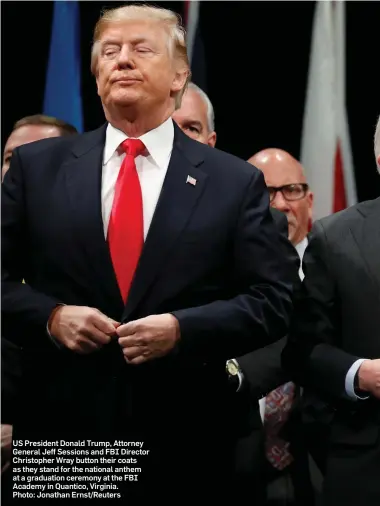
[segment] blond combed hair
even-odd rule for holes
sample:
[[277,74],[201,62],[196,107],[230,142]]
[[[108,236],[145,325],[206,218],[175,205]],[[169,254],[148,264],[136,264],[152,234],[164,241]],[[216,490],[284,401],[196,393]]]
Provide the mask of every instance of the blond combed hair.
[[183,87],[175,96],[175,109],[180,108],[182,97],[186,89],[191,75],[186,44],[186,33],[181,21],[181,16],[170,10],[143,4],[131,4],[125,6],[103,11],[103,12],[96,25],[94,30],[93,43],[91,55],[91,71],[96,77],[97,73],[98,58],[100,46],[99,42],[103,32],[108,27],[113,24],[133,20],[154,20],[162,23],[165,27],[168,34],[169,43],[168,48],[170,56],[176,60],[182,62],[187,69],[188,73],[187,79]]

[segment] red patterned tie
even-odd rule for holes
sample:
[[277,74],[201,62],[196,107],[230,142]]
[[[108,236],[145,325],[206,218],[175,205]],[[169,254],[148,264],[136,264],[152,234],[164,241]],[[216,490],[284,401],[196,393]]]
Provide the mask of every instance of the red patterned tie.
[[142,197],[140,183],[134,159],[146,149],[143,143],[140,139],[128,139],[121,144],[122,149],[126,154],[120,169],[116,184],[113,205],[108,228],[108,239],[111,256],[120,291],[124,302],[126,302],[130,287],[142,250],[144,239]]
[[294,460],[289,450],[289,442],[284,441],[279,435],[280,430],[288,418],[291,407],[294,399],[295,389],[294,383],[288,382],[269,393],[266,399],[265,406],[264,425],[266,436],[266,456],[270,463],[277,469],[282,470]]

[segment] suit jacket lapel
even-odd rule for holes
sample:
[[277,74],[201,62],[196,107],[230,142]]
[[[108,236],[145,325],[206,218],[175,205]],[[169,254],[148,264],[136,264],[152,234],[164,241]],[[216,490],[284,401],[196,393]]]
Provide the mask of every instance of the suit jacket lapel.
[[[127,321],[154,281],[163,263],[173,248],[180,235],[185,228],[205,187],[208,176],[199,167],[203,162],[202,150],[197,150],[197,142],[191,140],[175,126],[175,135],[173,149],[171,158],[160,196],[131,288],[123,315],[123,321]],[[193,184],[187,181],[188,176],[194,179]]]
[[66,186],[71,207],[73,227],[78,241],[85,255],[87,265],[93,270],[94,278],[94,284],[98,284],[112,307],[119,308],[120,315],[124,306],[119,290],[103,228],[101,200],[102,162],[106,128],[104,127],[80,137],[78,143],[72,148],[73,156],[65,165]]
[[359,226],[352,230],[357,242],[360,251],[366,264],[375,288],[380,300],[380,198],[379,198],[370,203],[363,204],[358,209],[365,219],[357,225]]

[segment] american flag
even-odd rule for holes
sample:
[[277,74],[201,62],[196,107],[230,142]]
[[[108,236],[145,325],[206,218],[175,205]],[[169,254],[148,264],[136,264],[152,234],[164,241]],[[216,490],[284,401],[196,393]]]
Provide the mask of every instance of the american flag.
[[186,183],[188,183],[194,186],[196,185],[197,180],[189,175],[187,177]]

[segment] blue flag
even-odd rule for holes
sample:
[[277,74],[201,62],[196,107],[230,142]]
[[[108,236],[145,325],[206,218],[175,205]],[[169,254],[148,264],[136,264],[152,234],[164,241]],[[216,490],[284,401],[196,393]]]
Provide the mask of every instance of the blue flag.
[[83,120],[81,90],[81,78],[79,24],[79,5],[77,1],[55,1],[53,15],[50,50],[46,80],[43,113],[65,121],[76,127],[79,132],[83,132]]

